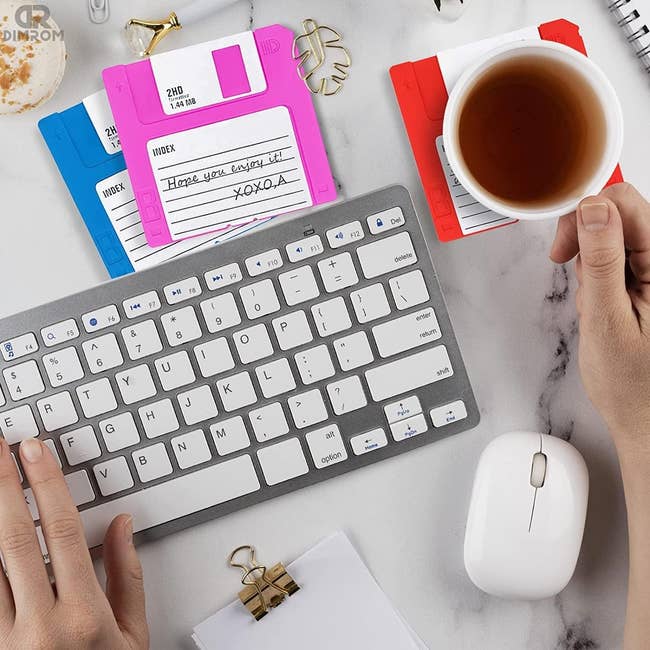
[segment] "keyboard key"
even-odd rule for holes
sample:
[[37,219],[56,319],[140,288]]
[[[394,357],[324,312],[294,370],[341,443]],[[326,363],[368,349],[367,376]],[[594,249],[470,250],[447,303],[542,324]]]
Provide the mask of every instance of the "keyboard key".
[[289,407],[295,424],[297,428],[302,429],[327,420],[327,411],[321,394],[318,388],[304,393],[290,397],[288,401]]
[[115,378],[123,400],[126,405],[130,405],[139,401],[153,397],[157,392],[148,366],[141,365],[116,374]]
[[0,414],[0,432],[10,446],[11,445],[18,443],[25,439],[38,436],[39,432],[33,413],[30,406],[25,405],[4,412]]
[[182,351],[156,360],[155,365],[163,390],[168,391],[193,383],[196,379],[187,351]]
[[150,439],[176,431],[180,428],[172,403],[170,399],[165,399],[139,408],[138,412],[146,436]]
[[250,411],[249,416],[254,433],[258,442],[263,442],[285,435],[289,432],[289,427],[284,414],[281,404],[277,402],[265,406],[261,408]]
[[125,457],[121,456],[94,466],[93,471],[101,493],[104,496],[110,496],[119,492],[130,489],[135,485]]
[[363,239],[364,235],[363,229],[359,221],[355,221],[343,225],[333,229],[328,230],[326,234],[330,247],[335,249]]
[[2,371],[10,395],[13,401],[19,401],[40,393],[45,392],[45,387],[39,370],[36,361],[32,360]]
[[308,266],[304,266],[279,275],[278,279],[280,283],[287,305],[292,306],[317,298],[320,294],[314,275],[312,268]]
[[79,429],[62,434],[59,439],[69,465],[74,466],[88,461],[97,458],[102,454],[92,426],[87,426]]
[[109,524],[115,516],[126,511],[134,516],[134,532],[138,532],[259,490],[260,484],[250,457],[245,455],[240,457],[211,466],[148,488],[134,492],[80,512],[80,516],[85,532],[89,547],[95,547],[102,543]]
[[407,419],[422,412],[420,401],[418,397],[414,395],[384,406],[384,411],[387,419],[390,424],[400,420]]
[[383,285],[376,284],[351,293],[350,298],[356,314],[357,320],[362,324],[387,316],[391,311]]
[[35,498],[33,492],[31,488],[27,488],[23,490],[24,494],[25,502],[28,508],[33,521],[39,520],[40,518]]
[[161,303],[156,291],[151,291],[123,301],[123,308],[126,314],[127,318],[132,319],[157,311],[161,308]]
[[311,311],[319,333],[321,337],[329,336],[349,329],[352,325],[348,311],[343,297],[338,297],[330,300],[313,306]]
[[250,257],[245,260],[246,267],[250,276],[254,277],[270,271],[276,270],[282,267],[283,263],[279,249],[274,249],[257,255]]
[[441,338],[442,335],[433,308],[429,307],[377,326],[372,329],[379,353],[383,359],[405,351],[424,345]]
[[39,348],[36,338],[33,333],[28,333],[21,336],[5,341],[0,344],[0,350],[5,361],[11,361],[36,352]]
[[204,378],[208,378],[223,372],[233,369],[235,365],[227,340],[224,338],[219,338],[200,345],[194,348],[194,353],[201,373]]
[[243,420],[241,416],[237,416],[209,426],[218,454],[222,456],[241,450],[250,446],[250,440]]
[[428,428],[426,421],[423,414],[420,414],[405,420],[401,420],[390,425],[392,435],[395,441],[401,441],[419,434],[426,432]]
[[204,463],[211,460],[212,456],[204,434],[202,430],[196,430],[171,439],[171,445],[180,468],[185,469]]
[[225,411],[230,412],[257,402],[257,398],[248,372],[243,372],[218,381],[217,386]]
[[6,400],[4,396],[3,390],[2,389],[0,385],[0,407],[4,406],[6,404]]
[[110,305],[109,306],[92,311],[82,316],[82,322],[87,333],[93,333],[111,326],[118,324],[121,320],[116,305]]
[[83,343],[82,346],[88,365],[92,374],[97,374],[124,364],[124,360],[115,335],[111,333]]
[[37,406],[45,431],[52,432],[73,424],[77,423],[79,418],[73,403],[70,393],[66,391],[61,393],[44,398],[37,402]]
[[167,475],[171,474],[173,470],[164,443],[159,443],[154,445],[144,448],[132,452],[132,458],[141,482],[145,483]]
[[340,433],[339,428],[336,423],[310,432],[305,436],[315,465],[318,470],[347,460],[348,456]]
[[174,305],[201,295],[202,291],[198,278],[194,277],[191,277],[166,286],[163,291],[167,302],[170,305]]
[[416,389],[444,379],[453,375],[453,369],[445,346],[441,345],[375,368],[368,370],[365,375],[373,400],[378,402],[397,395],[411,392]]
[[409,232],[403,232],[357,248],[357,253],[365,279],[371,279],[400,269],[416,263],[417,258]]
[[101,433],[108,452],[114,452],[140,443],[140,436],[136,427],[133,416],[129,411],[104,420],[99,423],[99,429]]
[[318,262],[318,266],[325,289],[329,294],[354,285],[358,283],[359,279],[350,254],[346,252]]
[[273,355],[274,351],[265,324],[260,324],[234,333],[233,337],[240,359],[243,364],[248,364]]
[[244,287],[239,291],[244,307],[245,311],[249,319],[259,318],[269,314],[274,313],[280,310],[280,306],[275,289],[271,280],[267,279],[258,283]]
[[308,473],[309,470],[299,441],[296,437],[291,439],[271,446],[260,449],[257,453],[258,457],[267,485],[272,486]]
[[281,394],[294,390],[296,386],[294,377],[286,358],[281,358],[256,368],[256,373],[264,398],[270,398],[275,397]]
[[311,330],[304,311],[298,311],[287,314],[271,321],[281,350],[285,351],[303,345],[312,341],[313,337]]
[[110,412],[117,409],[117,402],[108,378],[103,378],[93,382],[80,386],[76,389],[77,397],[81,405],[84,414],[86,418],[90,418]]
[[305,350],[295,355],[295,361],[303,383],[309,385],[333,376],[335,372],[327,346],[322,345],[317,347]]
[[396,207],[371,215],[367,217],[367,223],[371,234],[376,235],[403,225],[405,221],[401,207]]
[[304,239],[293,242],[287,245],[286,248],[287,255],[291,263],[299,262],[314,256],[320,255],[324,250],[320,235],[314,235]]
[[241,322],[241,317],[232,293],[227,293],[209,299],[204,301],[200,305],[207,328],[210,333],[215,333],[240,324]]
[[351,376],[328,385],[327,390],[334,415],[340,415],[364,408],[367,404],[367,400],[359,376]]
[[61,469],[62,465],[60,457],[54,441],[51,439],[47,439],[42,441],[48,448],[53,456]]
[[189,426],[214,418],[218,415],[217,407],[211,390],[209,386],[202,386],[180,394],[177,397],[185,423]]
[[467,412],[465,404],[461,399],[456,401],[430,410],[430,416],[432,420],[434,427],[439,428],[460,420],[467,418]]
[[375,360],[365,331],[361,331],[356,333],[334,341],[333,345],[341,368],[344,371],[352,370],[370,363]]
[[241,281],[243,276],[242,275],[238,263],[232,263],[207,272],[204,276],[208,289],[214,291],[235,283]]
[[147,320],[122,330],[121,334],[127,350],[130,359],[135,361],[160,352],[162,351],[163,346],[155,324],[153,320]]
[[187,307],[165,314],[160,318],[169,344],[172,348],[202,337],[201,329],[195,312],[192,306]]
[[353,450],[354,454],[358,456],[375,450],[384,447],[388,444],[385,432],[381,427],[362,434],[355,436],[350,439],[350,443]]
[[80,362],[77,351],[74,347],[70,347],[44,356],[43,361],[51,386],[55,388],[84,378],[84,372]]
[[41,337],[46,347],[52,347],[61,343],[70,341],[76,339],[80,334],[76,321],[73,319],[67,319],[69,320],[54,324],[45,328],[41,329]]
[[85,469],[65,475],[65,480],[75,506],[80,506],[95,500],[95,494]]
[[394,300],[398,310],[405,310],[423,303],[429,301],[429,293],[421,271],[417,270],[392,278],[389,283]]

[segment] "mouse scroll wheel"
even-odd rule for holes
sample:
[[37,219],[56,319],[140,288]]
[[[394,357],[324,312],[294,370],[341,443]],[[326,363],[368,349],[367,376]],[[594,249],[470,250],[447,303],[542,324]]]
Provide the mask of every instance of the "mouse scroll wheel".
[[536,488],[540,488],[543,487],[545,481],[547,465],[547,456],[541,452],[539,452],[534,454],[532,462],[530,481],[531,485]]

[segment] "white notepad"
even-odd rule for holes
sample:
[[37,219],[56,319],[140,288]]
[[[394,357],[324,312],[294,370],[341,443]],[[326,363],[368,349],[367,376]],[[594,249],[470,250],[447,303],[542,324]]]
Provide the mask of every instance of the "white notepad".
[[375,650],[427,650],[427,646],[416,636],[392,605],[376,582],[344,533],[339,532],[324,540],[286,568],[301,589],[260,621],[256,622],[239,600],[226,607],[195,627],[193,637],[197,647],[203,650],[221,650],[226,647],[241,650],[336,650],[356,650],[368,648]]

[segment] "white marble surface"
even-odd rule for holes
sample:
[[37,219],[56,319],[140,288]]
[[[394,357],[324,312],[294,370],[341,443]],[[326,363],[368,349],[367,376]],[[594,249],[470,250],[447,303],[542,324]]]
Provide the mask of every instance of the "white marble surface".
[[[256,542],[266,558],[290,560],[332,531],[345,528],[388,595],[431,648],[565,650],[616,649],[621,645],[626,585],[625,513],[615,453],[606,431],[582,391],[577,370],[573,270],[555,268],[547,259],[554,223],[522,224],[443,246],[436,241],[387,74],[389,65],[482,37],[563,16],[580,23],[592,57],[609,74],[623,102],[627,131],[622,163],[626,176],[650,196],[648,161],[650,88],[599,0],[472,0],[462,20],[449,26],[436,21],[430,0],[243,0],[203,26],[173,37],[177,46],[275,22],[296,27],[308,16],[340,28],[355,58],[349,83],[340,96],[316,102],[341,197],[349,197],[392,183],[403,183],[411,190],[430,237],[434,257],[483,416],[478,429],[353,474],[210,523],[142,547],[153,649],[190,648],[190,627],[232,599],[237,576],[225,568],[224,555],[239,543]],[[475,463],[484,445],[498,433],[519,428],[546,431],[571,439],[586,456],[593,480],[584,549],[573,581],[557,599],[531,604],[505,602],[482,595],[466,578],[462,562],[464,523]],[[0,120],[0,267],[3,280],[0,316],[103,282],[108,277],[36,130],[37,118],[68,106],[100,87],[99,69],[129,59],[118,37],[118,28],[129,16],[158,14],[154,0],[113,1],[113,18],[107,26],[90,25],[82,0],[49,0],[55,17],[65,31],[70,56],[64,83],[50,103],[35,112]]]

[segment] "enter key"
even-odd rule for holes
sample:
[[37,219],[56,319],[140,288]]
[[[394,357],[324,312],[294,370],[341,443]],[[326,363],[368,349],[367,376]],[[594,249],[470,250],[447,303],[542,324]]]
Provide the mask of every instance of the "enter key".
[[372,330],[380,356],[386,358],[426,344],[441,338],[442,334],[433,308],[428,307],[380,325],[375,326]]

